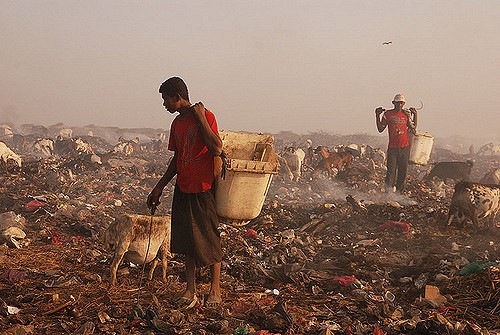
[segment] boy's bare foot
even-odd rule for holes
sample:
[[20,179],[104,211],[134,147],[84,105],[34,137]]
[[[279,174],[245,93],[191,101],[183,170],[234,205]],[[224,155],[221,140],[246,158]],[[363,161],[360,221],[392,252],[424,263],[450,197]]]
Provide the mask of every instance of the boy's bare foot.
[[210,292],[205,302],[205,305],[208,307],[215,307],[221,304],[222,302],[221,294],[220,293]]

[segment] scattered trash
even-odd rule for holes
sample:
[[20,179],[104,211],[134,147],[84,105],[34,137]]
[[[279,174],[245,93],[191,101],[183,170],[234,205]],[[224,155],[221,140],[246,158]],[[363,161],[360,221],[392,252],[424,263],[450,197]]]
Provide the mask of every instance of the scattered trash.
[[[404,206],[403,206],[399,203],[395,201],[388,201],[386,204],[389,206],[396,208],[404,208]],[[403,214],[404,216],[404,213],[400,213]]]
[[353,209],[364,212],[368,210],[367,209],[366,206],[361,202],[363,201],[356,200],[354,196],[350,195],[349,194],[346,198],[347,203],[349,203],[353,208]]
[[234,335],[246,335],[250,334],[250,326],[248,325],[239,325],[234,331]]
[[385,295],[384,296],[385,300],[386,300],[390,302],[394,302],[395,298],[395,295],[389,291],[386,291]]
[[85,324],[80,327],[75,331],[74,335],[90,335],[94,334],[95,328],[95,324],[91,321],[87,321]]
[[281,292],[277,289],[266,289],[265,292],[267,294],[272,294],[278,296],[280,293]]
[[414,284],[417,289],[422,289],[425,285],[426,284],[428,279],[428,275],[425,273],[421,273],[418,278],[414,281]]
[[487,268],[494,265],[500,264],[500,262],[489,262],[481,264],[475,262],[471,262],[463,267],[458,274],[463,275],[468,275],[481,272],[485,270]]
[[17,227],[23,229],[26,223],[26,220],[22,215],[18,214],[16,215],[14,211],[10,211],[6,212],[0,213],[0,231],[4,230],[10,227]]
[[4,280],[10,283],[10,284],[14,284],[22,280],[27,277],[27,271],[21,270],[12,269],[8,269],[8,270],[0,275],[0,280]]
[[384,302],[385,300],[383,296],[372,294],[370,294],[368,295],[371,300],[378,302]]
[[[362,154],[363,146],[358,146],[360,156],[355,158],[350,169],[336,169],[332,176],[312,176],[306,165],[298,183],[274,174],[260,216],[246,222],[245,228],[222,222],[219,228],[225,253],[222,262],[224,285],[221,309],[206,308],[202,302],[189,311],[177,311],[171,298],[184,290],[182,258],[175,254],[168,262],[166,283],[156,276],[145,285],[139,302],[145,307],[131,316],[141,267],[125,265],[118,270],[120,275],[127,274],[114,289],[106,289],[111,253],[105,249],[101,239],[105,230],[122,213],[150,214],[144,204],[145,198],[164,171],[166,162],[172,157],[170,152],[136,152],[132,158],[99,150],[100,165],[93,156],[73,155],[30,159],[30,152],[23,155],[23,174],[0,174],[0,200],[9,214],[0,213],[0,237],[8,227],[16,227],[28,236],[22,239],[14,237],[15,228],[7,231],[21,249],[9,249],[6,243],[0,245],[1,262],[0,285],[2,303],[21,311],[9,315],[7,306],[2,310],[0,333],[13,330],[35,333],[110,334],[117,333],[166,334],[211,333],[278,334],[430,334],[493,334],[497,327],[499,267],[485,262],[499,259],[498,244],[494,236],[479,230],[473,224],[445,226],[454,183],[449,181],[437,183],[419,180],[427,172],[421,167],[409,166],[406,194],[383,193],[385,168],[382,162],[373,163]],[[170,184],[165,189],[158,211],[169,212],[174,186]],[[487,168],[495,166],[495,161],[481,158],[474,164],[473,174],[479,174]],[[464,161],[461,156],[449,157],[437,150],[432,159]],[[198,287],[200,300],[205,301],[209,288],[204,284]],[[208,277],[208,270],[201,268],[196,276]],[[399,231],[416,238],[401,238]],[[282,143],[300,142],[298,137]],[[471,258],[482,262],[468,263]],[[22,210],[24,217],[15,213]]]
[[24,243],[17,241],[26,238],[26,233],[23,231],[26,221],[24,217],[19,214],[17,215],[12,211],[7,211],[9,212],[0,213],[0,244],[5,243],[10,247],[20,249]]
[[249,229],[245,232],[244,236],[247,237],[251,238],[256,239],[258,238],[258,234],[255,230],[251,229]]
[[35,334],[35,330],[34,325],[25,325],[17,324],[2,332],[3,335],[24,335]]
[[293,229],[289,229],[281,232],[281,242],[285,245],[286,245],[292,242],[295,238],[295,233]]
[[344,286],[347,286],[351,284],[352,283],[357,281],[357,279],[354,274],[350,276],[345,276],[334,278],[331,280],[335,283],[338,283]]
[[437,308],[441,306],[445,303],[447,302],[447,298],[441,295],[438,287],[430,285],[426,285],[425,289],[425,293],[424,297],[427,301],[432,307]]
[[25,210],[30,211],[35,211],[46,205],[46,204],[35,199],[36,200],[31,200],[31,201],[24,205]]
[[403,228],[403,234],[404,234],[409,238],[413,237],[410,230],[411,230],[410,224],[403,222],[390,221],[378,226],[378,230],[379,229],[383,230],[396,227],[400,227]]
[[17,248],[17,249],[21,248],[21,243],[17,241],[26,237],[26,233],[21,229],[17,227],[9,227],[1,232],[0,239],[0,243],[5,242],[6,242],[9,247]]
[[99,319],[99,321],[103,324],[107,322],[111,321],[111,319],[107,313],[103,311],[99,311],[97,315]]

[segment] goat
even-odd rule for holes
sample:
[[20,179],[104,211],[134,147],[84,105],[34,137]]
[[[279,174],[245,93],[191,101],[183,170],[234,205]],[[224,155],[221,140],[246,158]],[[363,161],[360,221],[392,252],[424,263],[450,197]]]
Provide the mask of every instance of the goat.
[[455,185],[455,190],[451,202],[448,214],[448,226],[452,223],[454,218],[457,218],[458,223],[463,226],[467,220],[471,220],[479,228],[479,219],[485,218],[489,216],[492,225],[496,215],[500,209],[500,185],[483,184],[464,181],[461,181]]
[[[136,264],[141,264],[153,261],[152,267],[149,273],[149,280],[151,280],[159,258],[161,259],[163,268],[162,279],[166,281],[167,258],[170,254],[171,221],[169,216],[153,216],[129,214],[124,214],[110,225],[106,232],[104,241],[107,248],[114,251],[114,255],[110,267],[110,286],[115,285],[117,281],[116,276],[117,270],[123,258],[124,258]],[[148,247],[149,242],[149,249],[146,256],[146,251]]]
[[5,143],[0,141],[0,157],[3,162],[5,166],[6,171],[8,174],[8,169],[7,164],[8,160],[12,160],[16,162],[19,168],[21,168],[22,162],[22,161],[21,157],[12,151]]

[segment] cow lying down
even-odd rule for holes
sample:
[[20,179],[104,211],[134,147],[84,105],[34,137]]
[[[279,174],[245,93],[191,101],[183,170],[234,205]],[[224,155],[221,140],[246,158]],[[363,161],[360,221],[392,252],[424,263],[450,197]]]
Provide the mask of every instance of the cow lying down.
[[[111,223],[105,234],[105,246],[114,252],[113,258],[110,267],[110,286],[117,284],[116,275],[118,267],[124,258],[129,261],[135,264],[143,264],[146,257],[146,263],[153,262],[149,275],[149,280],[151,280],[159,259],[161,260],[163,269],[162,276],[163,280],[166,281],[166,271],[168,259],[170,255],[171,220],[170,216],[153,216],[152,222],[151,237],[150,234],[151,216],[147,215],[124,214]],[[145,258],[147,252],[149,236],[150,236],[149,252]]]
[[489,216],[492,228],[494,228],[493,223],[496,216],[500,209],[500,185],[484,184],[468,182],[463,181],[456,184],[454,193],[451,202],[448,214],[448,225],[452,224],[454,217],[462,227],[468,219],[471,221],[479,228],[479,219],[485,218]]

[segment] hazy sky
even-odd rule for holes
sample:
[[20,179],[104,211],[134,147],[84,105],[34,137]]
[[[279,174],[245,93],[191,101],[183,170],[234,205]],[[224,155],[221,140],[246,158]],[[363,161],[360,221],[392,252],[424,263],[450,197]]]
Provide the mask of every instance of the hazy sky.
[[[265,132],[288,130],[300,133],[321,130],[336,133],[376,133],[374,110],[377,106],[390,107],[395,94],[401,92],[407,96],[407,107],[425,105],[420,114],[420,129],[442,137],[456,134],[500,138],[500,0],[465,1],[459,0],[405,1],[333,1],[258,1],[198,1],[194,0],[164,1],[44,1],[0,0],[0,122],[80,125],[95,124],[108,126],[169,128],[173,116],[163,109],[158,87],[164,79],[176,75],[185,79],[190,90],[191,102],[201,101],[217,115],[220,129]],[[385,41],[393,41],[391,45],[381,45]]]

